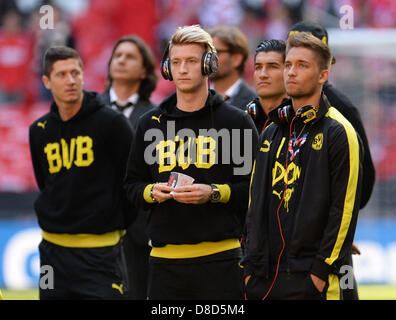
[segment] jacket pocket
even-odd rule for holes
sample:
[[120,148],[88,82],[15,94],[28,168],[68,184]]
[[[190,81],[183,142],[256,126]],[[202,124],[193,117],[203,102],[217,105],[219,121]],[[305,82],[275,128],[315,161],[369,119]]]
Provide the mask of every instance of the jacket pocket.
[[262,298],[260,290],[257,285],[258,281],[258,278],[253,275],[252,274],[246,285],[245,286],[245,292],[247,300],[258,300]]
[[324,300],[325,295],[327,287],[327,282],[322,292],[319,291],[314,284],[310,276],[310,274],[308,274],[305,279],[304,288],[304,299],[309,300]]

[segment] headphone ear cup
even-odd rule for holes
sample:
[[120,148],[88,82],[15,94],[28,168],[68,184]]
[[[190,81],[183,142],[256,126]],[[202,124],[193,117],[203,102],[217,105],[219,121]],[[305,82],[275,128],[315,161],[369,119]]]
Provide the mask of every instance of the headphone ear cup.
[[257,115],[257,106],[254,100],[250,102],[246,107],[246,111],[251,117],[251,118],[255,120]]
[[304,123],[306,123],[315,120],[317,115],[318,109],[318,107],[311,105],[306,105],[297,110],[296,115],[297,116],[301,118]]
[[167,58],[161,62],[161,69],[160,67],[161,74],[165,80],[167,80],[172,81],[173,79],[170,68],[170,61],[169,57]]
[[284,123],[290,123],[294,115],[293,109],[291,105],[287,105],[283,107],[278,109],[278,119]]
[[162,77],[166,80],[172,81],[173,79],[170,68],[170,67],[169,48],[170,44],[168,44],[164,52],[162,59],[161,58],[160,70]]
[[215,73],[218,69],[218,59],[216,54],[212,51],[211,52],[207,52],[203,54],[202,58],[201,67],[202,75],[207,76],[208,76],[213,73]]
[[211,53],[205,52],[202,57],[201,66],[201,71],[203,76],[207,76],[208,74],[208,59],[210,58],[209,54]]
[[211,73],[216,73],[218,69],[219,64],[218,59],[218,57],[216,53],[214,52],[212,52],[211,55],[210,63],[210,67]]

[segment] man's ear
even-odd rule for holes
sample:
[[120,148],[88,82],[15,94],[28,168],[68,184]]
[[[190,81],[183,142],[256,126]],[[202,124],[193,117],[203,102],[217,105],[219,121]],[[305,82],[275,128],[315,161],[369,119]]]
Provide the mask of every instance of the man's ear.
[[323,84],[327,81],[328,81],[329,76],[330,72],[328,69],[325,69],[321,71],[319,77],[319,84]]
[[50,82],[49,78],[45,75],[42,76],[42,81],[46,89],[51,90]]

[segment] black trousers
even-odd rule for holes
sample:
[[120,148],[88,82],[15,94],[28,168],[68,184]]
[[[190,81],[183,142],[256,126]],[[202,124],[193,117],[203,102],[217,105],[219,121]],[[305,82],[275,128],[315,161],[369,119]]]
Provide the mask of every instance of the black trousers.
[[244,300],[243,285],[243,271],[238,264],[240,258],[236,257],[225,258],[223,253],[203,257],[188,259],[166,259],[150,257],[150,266],[148,295],[150,300],[168,299],[171,300],[181,299],[188,300],[210,300],[215,299],[240,300]]
[[149,273],[149,258],[151,247],[147,245],[143,245],[137,242],[133,239],[127,235],[123,239],[123,244],[126,261],[129,285],[128,299],[135,300],[146,300],[147,298],[148,277]]
[[64,247],[42,240],[39,246],[40,260],[40,266],[47,266],[43,270],[51,270],[51,272],[41,273],[39,294],[40,300],[87,299],[124,299],[128,290],[125,261],[120,243],[114,246],[94,248],[74,248]]
[[246,296],[248,300],[261,300],[267,295],[266,300],[326,300],[334,297],[340,299],[339,291],[339,282],[337,277],[333,275],[331,286],[332,293],[329,292],[329,280],[326,284],[323,292],[319,292],[314,285],[308,273],[300,272],[302,273],[293,273],[279,272],[275,282],[271,290],[270,290],[275,274],[270,274],[269,278],[260,278],[253,275],[249,280],[245,288],[246,292]]

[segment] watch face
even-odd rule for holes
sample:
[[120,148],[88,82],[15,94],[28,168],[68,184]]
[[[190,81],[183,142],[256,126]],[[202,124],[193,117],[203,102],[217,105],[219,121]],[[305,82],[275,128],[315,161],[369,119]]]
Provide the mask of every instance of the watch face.
[[212,194],[211,195],[211,199],[214,201],[218,201],[220,198],[220,192],[218,190],[214,190]]

